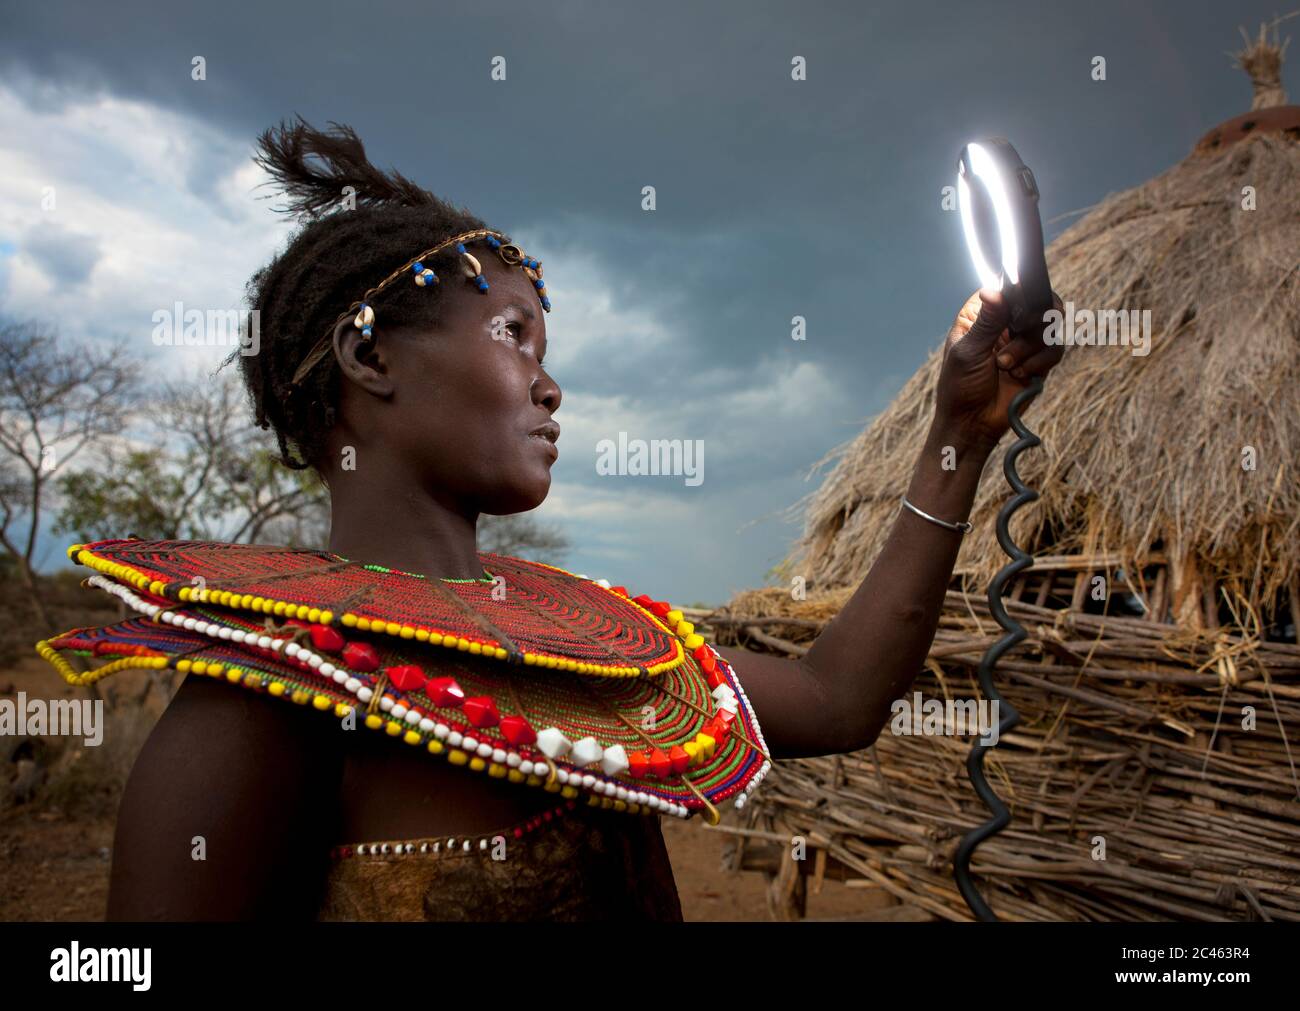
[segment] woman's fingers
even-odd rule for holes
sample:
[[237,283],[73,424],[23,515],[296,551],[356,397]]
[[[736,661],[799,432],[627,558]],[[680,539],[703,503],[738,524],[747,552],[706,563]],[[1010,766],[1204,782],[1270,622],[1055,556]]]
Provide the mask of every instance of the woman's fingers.
[[[1063,358],[1063,347],[1047,345],[1042,340],[1047,321],[1029,331],[1013,335],[1005,328],[1007,309],[1001,292],[981,288],[969,298],[958,313],[950,335],[949,344],[958,341],[965,343],[965,350],[979,354],[992,350],[998,367],[1018,378],[1045,374]],[[1063,301],[1054,291],[1053,301],[1056,311],[1063,311]]]
[[1019,379],[1023,379],[1033,376],[1044,376],[1063,359],[1063,348],[1053,347],[1048,347],[1030,356],[1024,361],[1009,371],[1012,376]]
[[996,360],[999,367],[1009,371],[1019,366],[1043,347],[1040,337],[1023,334],[1010,336],[1004,345],[998,351]]
[[1011,369],[1024,364],[1027,360],[1047,349],[1058,350],[1044,343],[1040,333],[1024,333],[1012,335],[1005,346],[998,351],[998,364],[1005,369]]
[[[1032,330],[1011,336],[1002,346],[997,347],[997,365],[1021,379],[1027,374],[1039,374],[1031,369],[1047,366],[1041,370],[1045,372],[1063,358],[1063,348],[1044,344],[1043,333],[1047,321],[1043,320],[1042,326],[1035,326]],[[1054,308],[1059,312],[1063,310],[1063,304],[1058,294],[1053,293]]]

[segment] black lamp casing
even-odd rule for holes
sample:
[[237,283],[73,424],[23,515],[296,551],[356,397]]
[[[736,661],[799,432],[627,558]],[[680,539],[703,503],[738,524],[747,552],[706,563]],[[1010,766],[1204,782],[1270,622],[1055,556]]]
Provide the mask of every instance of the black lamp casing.
[[[1036,181],[1011,144],[1002,137],[975,142],[992,161],[992,171],[1000,178],[1007,205],[999,223],[996,202],[982,179],[973,172],[969,145],[960,152],[959,169],[970,202],[961,208],[968,241],[980,248],[971,250],[983,283],[988,283],[996,263],[1009,313],[1008,328],[1013,333],[1032,333],[1039,330],[1054,302],[1046,264]],[[1006,633],[987,648],[977,669],[981,695],[999,707],[998,740],[980,739],[973,744],[966,765],[975,792],[990,812],[991,819],[965,832],[953,853],[954,881],[973,912],[984,922],[998,919],[977,888],[971,872],[971,860],[979,845],[1011,824],[1011,811],[992,789],[983,767],[988,751],[997,746],[1021,720],[1013,704],[999,693],[993,677],[1000,657],[1028,637],[1027,631],[1006,610],[1002,598],[1010,580],[1034,564],[1034,558],[1011,539],[1010,526],[1013,513],[1040,496],[1022,481],[1016,469],[1016,459],[1025,450],[1042,444],[1040,438],[1026,427],[1020,415],[1022,408],[1043,390],[1043,377],[1033,375],[1008,404],[1007,419],[1018,438],[1005,452],[1002,470],[1015,495],[1006,501],[997,515],[996,531],[999,544],[1012,560],[990,580],[987,597],[991,616]],[[1010,282],[1002,254],[1007,247],[1002,229],[1014,229],[1017,281]],[[988,256],[996,248],[997,258]]]
[[[1009,141],[995,137],[976,142],[993,158],[1004,181],[1018,248],[1018,281],[1013,284],[1004,275],[1002,289],[1009,311],[1009,330],[1019,333],[1030,330],[1044,322],[1044,315],[1055,306],[1046,262],[1042,229],[1038,206],[1039,192],[1032,172]],[[973,190],[978,178],[972,171],[968,146],[962,149],[958,167]],[[1002,260],[986,256],[989,249],[1001,249],[1001,237],[993,244],[983,233],[980,237],[986,261],[1000,264]],[[986,222],[982,227],[977,216],[977,231],[989,227]]]

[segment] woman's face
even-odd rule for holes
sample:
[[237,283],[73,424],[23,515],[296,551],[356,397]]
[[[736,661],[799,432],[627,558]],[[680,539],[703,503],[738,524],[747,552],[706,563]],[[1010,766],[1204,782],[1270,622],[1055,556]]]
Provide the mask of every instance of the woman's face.
[[[452,508],[500,515],[532,510],[544,500],[550,488],[550,470],[558,455],[559,425],[551,419],[561,400],[560,388],[541,366],[547,348],[545,316],[535,289],[521,268],[504,264],[493,250],[475,250],[490,288],[482,294],[463,276],[440,272],[444,310],[437,328],[408,329],[386,338],[382,333],[382,308],[375,326],[380,361],[390,384],[388,396],[364,398],[356,406],[372,415],[359,430],[374,433],[365,452],[387,456],[383,465],[403,468],[403,479],[418,481],[423,491],[444,500]],[[358,460],[357,477],[362,477],[364,461]]]

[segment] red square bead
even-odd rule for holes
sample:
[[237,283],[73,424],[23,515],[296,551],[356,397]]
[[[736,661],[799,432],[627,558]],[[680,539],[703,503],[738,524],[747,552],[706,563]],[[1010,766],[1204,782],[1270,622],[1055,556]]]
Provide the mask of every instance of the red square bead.
[[499,729],[503,737],[514,746],[530,745],[536,741],[536,732],[522,716],[510,715],[500,718]]
[[465,695],[463,690],[453,678],[449,677],[431,678],[426,687],[426,693],[434,705],[441,707],[459,707],[465,700]]
[[419,667],[412,665],[391,666],[385,670],[390,683],[402,691],[407,692],[413,691],[423,688],[428,680]]
[[378,669],[380,665],[380,660],[377,652],[374,647],[367,643],[359,642],[350,642],[343,648],[342,657],[345,665],[352,670],[363,672],[372,672]]
[[669,757],[671,764],[672,771],[677,774],[684,773],[688,767],[690,757],[683,747],[679,746],[673,746],[669,752]]
[[334,628],[324,625],[317,624],[310,627],[310,635],[312,642],[316,649],[327,652],[335,653],[343,649],[345,641],[342,635]]
[[462,707],[466,717],[474,726],[482,728],[496,726],[500,721],[500,715],[493,700],[486,696],[465,698]]
[[[732,714],[719,710],[701,730],[713,738],[720,745],[730,734],[732,725],[731,718]],[[723,719],[724,714],[730,718]]]
[[656,748],[652,753],[649,759],[649,770],[651,775],[661,779],[667,778],[672,773],[672,763],[668,754]]

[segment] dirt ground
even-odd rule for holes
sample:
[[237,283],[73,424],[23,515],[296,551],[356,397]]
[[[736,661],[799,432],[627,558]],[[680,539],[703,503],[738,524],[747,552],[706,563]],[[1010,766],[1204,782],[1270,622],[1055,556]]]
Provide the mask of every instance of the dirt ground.
[[[105,910],[117,796],[135,752],[131,747],[110,755],[107,748],[57,750],[64,744],[57,740],[39,757],[50,766],[47,778],[23,804],[8,802],[18,766],[10,749],[6,751],[0,802],[0,921],[61,921],[102,919]],[[723,850],[733,837],[705,825],[699,820],[663,819],[662,826],[687,921],[768,921],[764,875],[724,870]],[[75,697],[79,691],[66,685],[53,669],[35,656],[14,659],[0,674],[0,697],[15,698],[19,690],[31,697]],[[144,689],[146,672],[127,671],[101,682],[105,691],[115,691],[123,709],[138,714],[129,727],[115,729],[111,739],[142,743],[160,708],[159,691],[153,690],[143,710],[130,701]],[[826,880],[820,892],[808,895],[807,917],[833,919],[866,915],[883,904],[877,892]]]

